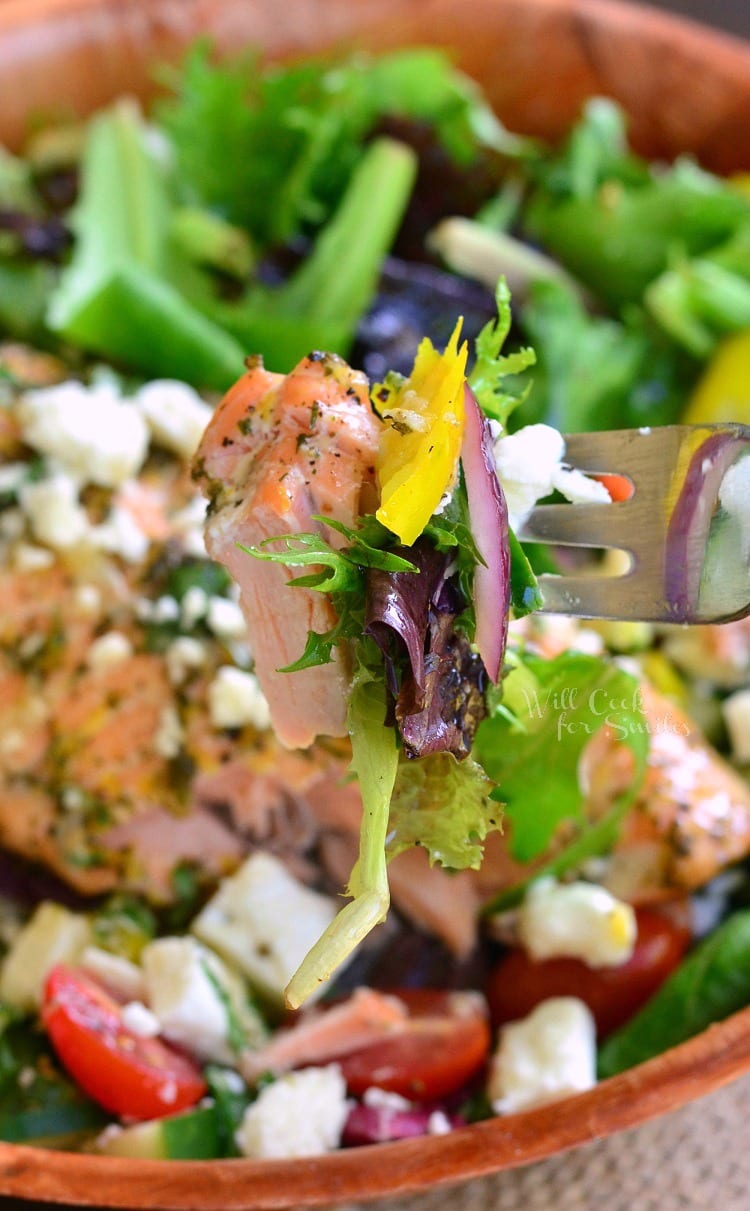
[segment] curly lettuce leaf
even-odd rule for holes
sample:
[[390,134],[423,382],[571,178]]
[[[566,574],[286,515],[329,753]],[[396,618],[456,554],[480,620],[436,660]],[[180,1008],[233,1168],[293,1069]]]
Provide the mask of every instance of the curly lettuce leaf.
[[469,165],[483,149],[506,156],[525,153],[529,142],[506,132],[472,80],[455,68],[446,53],[433,48],[412,48],[374,57],[360,53],[346,57],[310,58],[292,64],[263,66],[255,53],[219,64],[212,62],[209,43],[196,43],[180,67],[164,79],[171,92],[157,112],[176,149],[178,175],[187,200],[211,207],[247,229],[261,246],[280,244],[327,221],[348,184],[368,138],[380,119],[391,114],[429,123],[450,155],[458,163]]
[[627,149],[623,115],[613,103],[598,97],[589,103],[562,150],[553,152],[536,168],[537,185],[526,213],[526,232],[533,240],[538,241],[586,286],[615,309],[640,300],[648,284],[666,269],[675,250],[692,258],[729,239],[747,216],[750,202],[724,180],[699,168],[694,162],[684,157],[668,168],[649,165]]
[[[360,526],[355,529],[329,518],[317,516],[312,519],[347,538],[348,546],[342,549],[334,549],[320,532],[284,535],[267,540],[258,547],[239,546],[245,553],[258,560],[280,563],[289,568],[313,566],[316,570],[307,575],[292,578],[289,584],[330,594],[338,621],[326,633],[309,632],[304,650],[296,661],[277,671],[290,673],[332,662],[334,647],[359,638],[363,635],[366,597],[366,571],[371,568],[394,573],[416,571],[414,564],[387,548],[387,543],[395,541],[394,537],[372,517],[360,519]],[[281,544],[281,550],[268,548]]]
[[524,401],[530,389],[530,384],[520,387],[514,379],[537,361],[533,348],[523,348],[511,354],[503,355],[501,351],[511,328],[511,293],[505,280],[502,276],[497,283],[495,294],[498,315],[496,320],[488,322],[478,335],[475,345],[476,361],[467,380],[483,412],[506,429],[510,413]]
[[415,761],[404,759],[400,761],[391,803],[387,851],[389,859],[406,849],[419,844],[427,850],[431,864],[437,863],[448,869],[479,869],[483,855],[483,842],[490,831],[501,831],[502,808],[491,796],[494,784],[479,764],[470,757],[458,762],[450,753],[435,753]]
[[[550,660],[532,656],[520,657],[503,684],[502,710],[496,709],[479,727],[473,753],[497,785],[496,795],[505,805],[505,813],[512,826],[512,854],[519,862],[529,862],[542,856],[549,848],[561,824],[573,825],[576,831],[572,844],[553,861],[556,872],[612,846],[623,814],[637,793],[645,773],[648,750],[648,728],[641,709],[638,679],[607,659],[569,652]],[[600,821],[590,825],[585,818],[585,799],[578,772],[583,749],[603,726],[610,726],[616,739],[630,749],[634,759],[633,783]]]

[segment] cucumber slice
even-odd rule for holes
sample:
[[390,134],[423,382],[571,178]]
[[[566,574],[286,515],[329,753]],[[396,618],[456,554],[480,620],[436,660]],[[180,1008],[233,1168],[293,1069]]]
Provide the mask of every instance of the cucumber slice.
[[145,1159],[215,1159],[221,1155],[215,1108],[211,1106],[201,1106],[183,1114],[171,1116],[126,1127],[110,1129],[104,1132],[97,1142],[97,1151],[109,1155]]

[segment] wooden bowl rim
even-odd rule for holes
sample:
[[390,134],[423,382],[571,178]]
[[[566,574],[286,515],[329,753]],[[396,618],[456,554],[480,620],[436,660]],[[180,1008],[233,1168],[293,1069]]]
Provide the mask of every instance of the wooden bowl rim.
[[[716,1090],[750,1070],[750,1011],[749,1007],[651,1061],[601,1083],[588,1092],[525,1113],[489,1119],[449,1134],[346,1150],[294,1161],[150,1161],[43,1150],[26,1145],[0,1143],[0,1194],[17,1198],[156,1211],[169,1207],[189,1211],[257,1209],[261,1211],[391,1197],[458,1182],[525,1165],[646,1122]],[[653,37],[674,39],[696,60],[709,59],[735,80],[750,79],[750,44],[688,20],[620,0],[524,0],[530,9],[569,16],[570,20],[624,31],[645,30]],[[79,14],[145,11],[149,0],[0,0],[0,39],[27,30],[36,19],[63,25]],[[407,9],[420,0],[402,0]]]
[[589,1091],[522,1113],[491,1118],[447,1134],[353,1148],[290,1161],[231,1159],[208,1161],[146,1160],[42,1150],[28,1145],[0,1144],[0,1193],[28,1199],[150,1211],[177,1208],[181,1211],[273,1211],[412,1194],[427,1187],[443,1186],[530,1164],[570,1149],[637,1126],[713,1092],[741,1076],[750,1068],[750,1008],[746,1008],[658,1057],[600,1083]]

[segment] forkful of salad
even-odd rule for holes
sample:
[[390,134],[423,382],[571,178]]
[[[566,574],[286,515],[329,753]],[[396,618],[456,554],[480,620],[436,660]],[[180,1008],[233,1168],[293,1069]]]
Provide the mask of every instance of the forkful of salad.
[[565,463],[587,475],[602,476],[612,492],[610,503],[539,504],[525,517],[517,536],[524,541],[569,547],[609,549],[624,552],[629,558],[624,569],[622,559],[612,576],[595,569],[571,574],[542,574],[538,579],[543,611],[580,617],[687,624],[725,622],[750,615],[750,427],[736,422],[710,425],[681,425],[573,434],[565,438]]
[[[531,351],[501,352],[510,328],[509,292],[501,280],[497,290],[498,318],[479,333],[472,371],[459,320],[444,351],[422,340],[410,376],[391,373],[374,385],[335,354],[311,351],[286,375],[268,371],[258,356],[218,405],[197,451],[192,471],[209,499],[205,544],[236,580],[258,676],[279,741],[290,748],[306,748],[318,737],[348,737],[362,804],[360,848],[346,891],[349,898],[295,971],[285,991],[288,1006],[297,1008],[337,970],[389,909],[388,861],[416,844],[451,871],[479,867],[485,837],[502,826],[495,784],[474,753],[476,731],[501,698],[508,620],[539,608],[583,616],[687,622],[736,617],[750,610],[748,496],[750,431],[736,425],[613,432],[563,438],[547,425],[508,432],[507,417],[522,397],[514,394],[516,376],[534,361]],[[592,559],[583,574],[535,577],[518,538],[555,545],[626,551],[631,562],[622,576],[607,578]],[[557,487],[572,504],[541,504]],[[520,438],[525,456],[500,465]],[[605,483],[625,486],[614,501]]]

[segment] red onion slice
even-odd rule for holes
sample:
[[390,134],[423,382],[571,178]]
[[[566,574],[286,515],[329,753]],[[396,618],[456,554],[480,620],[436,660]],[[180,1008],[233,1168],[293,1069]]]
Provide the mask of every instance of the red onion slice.
[[507,507],[494,463],[492,434],[488,420],[482,412],[470,387],[465,384],[465,429],[461,454],[467,494],[472,535],[484,563],[476,566],[473,584],[473,597],[476,616],[476,644],[488,675],[494,683],[499,677],[507,636],[510,601],[510,556]]
[[683,485],[672,511],[667,531],[664,555],[664,575],[666,600],[675,622],[694,618],[697,611],[703,563],[718,492],[726,472],[742,450],[747,448],[747,443],[731,431],[711,432],[693,454],[685,472]]
[[[369,1105],[358,1103],[350,1111],[344,1129],[342,1143],[347,1147],[416,1137],[432,1133],[432,1118],[435,1108],[416,1106],[405,1109],[393,1109],[385,1105]],[[458,1115],[441,1113],[442,1120],[446,1128],[454,1129],[466,1124]]]

